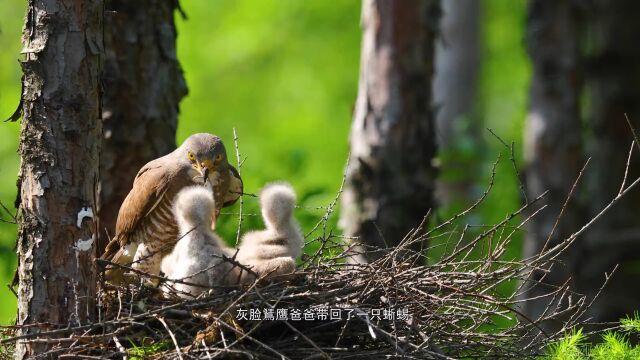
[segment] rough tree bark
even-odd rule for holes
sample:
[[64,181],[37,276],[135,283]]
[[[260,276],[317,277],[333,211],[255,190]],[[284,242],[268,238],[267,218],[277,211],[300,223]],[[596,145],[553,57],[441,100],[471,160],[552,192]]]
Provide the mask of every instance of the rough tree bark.
[[[96,226],[92,213],[95,208],[98,173],[98,162],[101,132],[99,79],[100,73],[100,57],[103,50],[102,33],[103,5],[99,0],[40,0],[29,2],[23,37],[24,46],[22,107],[23,115],[19,150],[21,161],[19,177],[20,223],[17,245],[19,260],[18,325],[43,324],[61,325],[84,323],[93,315],[95,292],[95,269],[94,265]],[[34,343],[18,343],[15,359],[23,359],[43,352],[54,344]],[[37,331],[39,327],[19,327],[20,334]]]
[[[434,138],[434,120],[431,106],[434,51],[434,43],[440,12],[438,0],[395,1],[391,0],[368,0],[363,2],[362,18],[363,32],[359,90],[350,137],[351,152],[343,198],[341,223],[346,235],[358,238],[357,243],[382,248],[398,244],[411,229],[416,228],[433,205],[433,196],[435,172],[432,162],[436,149]],[[362,262],[367,260],[364,256],[357,256],[352,260]],[[380,255],[369,251],[367,258],[372,259]]]
[[[523,256],[528,257],[538,254],[546,244],[547,248],[554,246],[575,231],[582,222],[581,213],[576,197],[569,203],[553,235],[549,237],[558,216],[583,164],[579,100],[582,85],[580,40],[581,36],[580,16],[574,0],[560,0],[556,1],[534,0],[529,3],[527,27],[527,45],[533,68],[533,75],[530,90],[530,101],[524,136],[525,178],[527,198],[533,199],[548,189],[549,193],[545,200],[547,208],[528,223]],[[574,279],[579,271],[576,247],[563,255],[560,263],[542,281],[552,286],[560,286],[570,279]],[[543,298],[524,303],[524,312],[535,319],[544,311],[549,299]],[[523,295],[528,298],[542,295],[551,291],[552,287],[532,284],[532,288]],[[542,271],[534,273],[534,281],[540,281],[544,275]],[[530,211],[538,210],[540,204]]]
[[[436,198],[440,204],[453,205],[462,205],[474,196],[474,177],[478,168],[476,158],[468,159],[461,153],[469,143],[478,146],[481,125],[474,113],[478,81],[480,58],[480,2],[476,0],[458,0],[442,2],[442,17],[440,29],[440,39],[436,43],[435,76],[433,90],[434,102],[436,106],[436,140],[440,154],[439,158],[445,157],[441,170],[441,177],[437,183]],[[445,179],[447,173],[453,175]]]
[[[640,38],[640,22],[636,19],[640,11],[640,2],[632,0],[595,1],[592,17],[592,58],[590,62],[591,110],[593,133],[593,141],[589,150],[594,159],[590,172],[590,215],[595,214],[617,194],[620,188],[632,136],[624,116],[627,112],[637,132],[640,130],[640,49],[637,45]],[[620,267],[599,299],[590,310],[596,321],[615,321],[637,310],[640,302],[640,289],[636,286],[638,277],[637,269],[640,262],[640,190],[632,192],[617,204],[608,215],[599,220],[592,232],[586,238],[584,249],[580,255],[582,266],[578,280],[580,290],[590,295],[594,294],[598,285],[604,281],[604,273],[611,271],[617,263]],[[636,148],[628,176],[629,182],[640,175],[640,156]]]
[[134,1],[120,0],[107,0],[105,20],[105,59],[103,110],[104,124],[104,137],[102,146],[100,170],[100,194],[99,213],[101,230],[99,236],[98,251],[102,252],[107,242],[107,233],[113,235],[118,211],[121,203],[130,190],[136,173],[146,163],[175,149],[176,145],[175,138],[180,100],[187,94],[187,88],[176,54],[176,29],[174,23],[174,14],[179,5],[177,1],[147,0]]

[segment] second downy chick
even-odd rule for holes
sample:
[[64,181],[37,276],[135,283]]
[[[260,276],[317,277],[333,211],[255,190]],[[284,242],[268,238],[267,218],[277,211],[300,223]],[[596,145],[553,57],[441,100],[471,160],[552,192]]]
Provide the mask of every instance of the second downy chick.
[[175,197],[173,209],[179,229],[180,237],[172,252],[162,260],[161,269],[167,278],[196,284],[201,286],[183,284],[176,282],[169,282],[165,288],[165,292],[169,292],[174,288],[178,296],[185,298],[193,296],[194,297],[211,287],[229,284],[230,279],[237,278],[235,266],[229,262],[222,259],[224,255],[231,256],[231,252],[225,245],[222,239],[213,232],[210,227],[212,217],[215,210],[215,203],[210,189],[202,186],[192,186],[183,189]]
[[[261,210],[266,229],[259,231],[254,231],[244,234],[241,240],[236,260],[241,264],[246,265],[259,276],[268,274],[267,277],[295,272],[296,266],[295,260],[301,255],[304,244],[304,240],[297,222],[293,216],[293,212],[296,202],[296,195],[292,187],[286,183],[273,183],[265,186],[259,196]],[[255,280],[255,275],[241,270],[241,282],[246,283]]]

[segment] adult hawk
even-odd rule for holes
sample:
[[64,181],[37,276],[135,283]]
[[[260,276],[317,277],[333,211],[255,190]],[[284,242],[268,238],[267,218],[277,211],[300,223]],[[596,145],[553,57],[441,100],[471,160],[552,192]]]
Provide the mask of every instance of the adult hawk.
[[[178,239],[179,232],[172,210],[174,198],[179,191],[186,186],[198,184],[207,185],[212,189],[216,206],[211,225],[213,229],[221,208],[232,205],[241,196],[243,189],[242,181],[236,169],[228,163],[224,144],[220,138],[211,134],[201,133],[188,137],[182,145],[169,154],[149,162],[140,169],[133,182],[133,187],[121,205],[117,219],[115,236],[107,246],[102,258],[118,264],[130,266],[137,270],[156,275],[159,273],[162,258],[171,252]],[[107,281],[122,283],[125,270],[110,264],[105,271]]]

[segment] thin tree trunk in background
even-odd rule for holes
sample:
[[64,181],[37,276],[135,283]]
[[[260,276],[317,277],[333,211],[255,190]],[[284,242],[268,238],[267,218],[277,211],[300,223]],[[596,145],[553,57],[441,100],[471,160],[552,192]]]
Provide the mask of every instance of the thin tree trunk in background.
[[474,182],[478,167],[478,158],[465,157],[465,152],[477,152],[480,124],[479,119],[474,114],[478,81],[480,58],[480,2],[476,0],[456,0],[442,2],[442,15],[440,37],[436,44],[435,76],[433,89],[434,102],[436,106],[436,137],[440,159],[442,159],[441,176],[437,183],[436,197],[441,205],[465,205],[474,195]]
[[[433,0],[394,1],[390,0],[365,0],[363,4],[362,16],[363,30],[359,91],[350,138],[351,151],[344,194],[342,199],[341,224],[347,236],[359,238],[357,243],[381,248],[394,246],[400,242],[408,232],[417,227],[433,205],[434,184],[436,172],[432,164],[436,149],[434,138],[434,120],[432,108],[432,86],[435,38],[440,14],[439,1]],[[372,259],[381,255],[369,251],[367,258]],[[365,257],[358,256],[352,259],[359,262],[366,261]]]
[[[640,23],[637,19],[640,14],[640,2],[632,0],[596,1],[592,17],[592,59],[590,63],[591,109],[593,136],[590,153],[594,158],[590,173],[590,192],[591,216],[599,211],[619,192],[632,136],[624,116],[627,112],[637,132],[640,130]],[[617,263],[620,267],[599,299],[589,311],[596,321],[616,321],[637,310],[640,303],[640,289],[637,285],[640,260],[640,191],[635,190],[617,204],[607,216],[599,220],[593,230],[586,236],[584,252],[580,254],[582,266],[578,280],[580,290],[593,296],[596,287],[604,281],[604,273],[611,271]],[[636,148],[629,171],[628,182],[640,176],[640,155]]]
[[[43,0],[30,1],[23,36],[25,59],[22,65],[24,74],[22,99],[23,113],[19,150],[21,161],[19,177],[20,223],[17,245],[19,260],[18,325],[43,324],[61,325],[84,323],[93,316],[95,296],[95,270],[93,259],[96,255],[95,246],[96,224],[92,214],[96,204],[100,142],[101,133],[99,80],[100,72],[100,57],[103,51],[102,33],[103,3],[96,0]],[[27,358],[43,352],[56,344],[18,342],[15,359]],[[40,331],[39,327],[19,327],[18,335]]]
[[187,88],[176,54],[176,29],[174,23],[174,14],[178,5],[177,1],[147,0],[134,1],[122,0],[106,0],[105,45],[106,56],[104,78],[104,131],[103,148],[101,153],[100,202],[99,212],[100,218],[99,251],[103,251],[107,242],[106,231],[113,236],[119,207],[131,188],[133,179],[140,168],[147,162],[170,152],[176,148],[176,131],[180,100],[187,94]]
[[[581,33],[579,13],[572,0],[560,0],[556,1],[534,0],[529,3],[527,27],[527,45],[533,68],[533,75],[530,90],[529,112],[526,120],[524,138],[525,178],[527,197],[531,199],[549,190],[545,202],[547,208],[529,221],[525,237],[524,258],[538,254],[546,244],[546,248],[552,247],[576,231],[583,220],[575,197],[569,202],[557,227],[549,239],[550,234],[583,164],[579,100],[582,83],[580,64],[581,54],[580,41]],[[561,257],[561,263],[554,266],[553,271],[543,278],[544,272],[534,272],[534,281],[540,281],[551,286],[529,284],[532,288],[523,295],[527,298],[541,296],[579,275],[577,251],[579,242]],[[524,302],[524,312],[535,319],[543,313],[550,299],[545,297],[537,300]],[[530,213],[540,208],[539,204]],[[554,324],[543,324],[550,327]]]

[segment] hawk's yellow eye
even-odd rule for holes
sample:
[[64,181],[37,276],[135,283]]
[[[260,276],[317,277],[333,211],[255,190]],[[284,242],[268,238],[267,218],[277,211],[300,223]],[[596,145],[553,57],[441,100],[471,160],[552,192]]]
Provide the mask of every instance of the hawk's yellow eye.
[[194,154],[193,153],[189,151],[188,154],[188,156],[189,160],[194,161],[196,160],[194,159],[196,159]]

